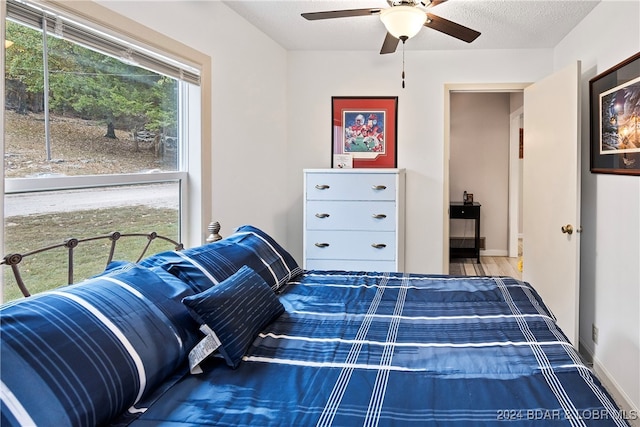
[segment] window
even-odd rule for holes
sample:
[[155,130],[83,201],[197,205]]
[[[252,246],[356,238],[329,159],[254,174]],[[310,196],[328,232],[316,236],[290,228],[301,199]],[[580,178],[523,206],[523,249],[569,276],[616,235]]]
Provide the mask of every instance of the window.
[[[186,154],[200,154],[203,131],[192,125],[200,122],[201,108],[200,68],[176,56],[153,50],[140,41],[118,36],[67,11],[43,9],[41,4],[10,0],[6,2],[5,45],[4,175],[4,253],[21,252],[40,246],[59,243],[69,237],[81,238],[116,231],[125,233],[154,231],[179,241],[200,243],[192,240],[204,223],[193,211],[200,212],[201,195],[189,194],[187,183],[201,183],[203,170],[197,161]],[[14,282],[6,279],[5,301],[20,296],[8,288]],[[88,275],[99,273],[101,266]]]

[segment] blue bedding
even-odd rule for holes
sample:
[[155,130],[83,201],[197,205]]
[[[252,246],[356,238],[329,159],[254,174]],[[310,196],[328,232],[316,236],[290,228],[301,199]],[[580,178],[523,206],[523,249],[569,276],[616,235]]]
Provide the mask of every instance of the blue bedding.
[[462,277],[404,274],[309,271],[283,289],[279,297],[286,311],[259,334],[235,371],[227,366],[222,358],[212,358],[201,375],[186,374],[135,406],[140,410],[131,426],[321,426],[528,425],[532,424],[626,426],[625,413],[621,412],[557,327],[553,317],[529,284],[510,278]]

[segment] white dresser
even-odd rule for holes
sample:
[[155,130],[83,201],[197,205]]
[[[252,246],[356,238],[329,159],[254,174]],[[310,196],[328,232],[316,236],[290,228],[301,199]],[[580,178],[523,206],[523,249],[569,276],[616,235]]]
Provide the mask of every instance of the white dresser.
[[404,268],[404,203],[405,173],[404,169],[308,169],[304,170],[305,201],[304,206],[303,268],[325,270],[385,271],[402,272]]

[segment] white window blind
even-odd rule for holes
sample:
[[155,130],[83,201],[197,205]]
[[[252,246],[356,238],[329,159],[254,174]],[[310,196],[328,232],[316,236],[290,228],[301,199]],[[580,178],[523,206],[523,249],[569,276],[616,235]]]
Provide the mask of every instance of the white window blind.
[[25,1],[7,0],[6,13],[8,19],[39,30],[43,29],[43,22],[46,22],[47,34],[69,40],[88,48],[160,74],[175,78],[188,83],[200,85],[200,74],[199,70],[176,59],[161,55],[151,50],[111,35],[97,27],[85,25],[60,12],[44,8],[39,4],[32,4]]

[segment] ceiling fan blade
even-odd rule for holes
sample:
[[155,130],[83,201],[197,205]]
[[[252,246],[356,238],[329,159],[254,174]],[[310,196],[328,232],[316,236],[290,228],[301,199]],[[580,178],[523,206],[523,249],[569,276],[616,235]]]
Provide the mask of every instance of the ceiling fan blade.
[[382,47],[380,51],[380,54],[386,54],[393,53],[396,51],[399,40],[387,32],[386,36],[383,43]]
[[302,13],[301,16],[308,20],[316,20],[349,17],[361,16],[376,15],[382,11],[379,7],[375,9],[354,9],[342,10],[330,11],[316,12]]
[[425,26],[436,30],[471,44],[481,33],[477,31],[461,25],[454,22],[429,13],[426,14],[428,18]]
[[429,4],[426,6],[430,7],[434,7],[438,5],[447,1],[448,0],[431,0]]

